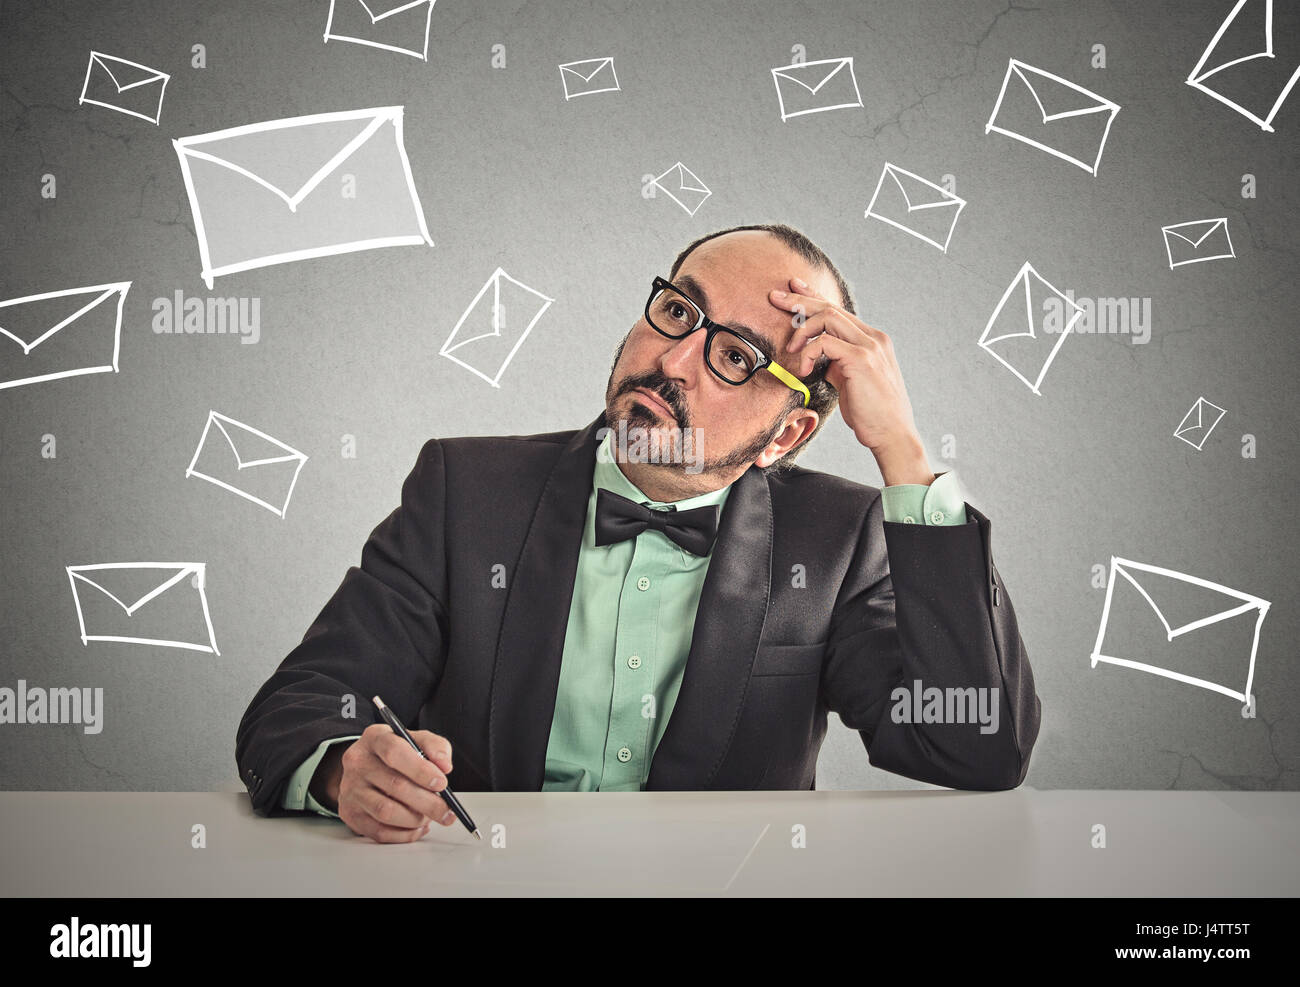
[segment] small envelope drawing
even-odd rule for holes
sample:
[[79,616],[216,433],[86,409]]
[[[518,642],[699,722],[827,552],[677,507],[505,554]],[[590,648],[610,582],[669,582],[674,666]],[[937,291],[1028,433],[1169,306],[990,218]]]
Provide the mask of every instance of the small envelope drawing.
[[[403,142],[403,106],[392,106],[273,120],[174,140],[195,224],[205,282],[210,290],[215,277],[266,266],[383,247],[432,244]],[[350,185],[350,197],[340,190]],[[340,184],[326,181],[336,175]]]
[[[96,641],[148,644],[194,650],[219,655],[214,635],[205,592],[206,567],[204,563],[166,563],[142,562],[70,566],[66,567],[74,598],[83,645]],[[186,587],[196,591],[206,631],[205,642],[167,639],[131,633],[143,620],[137,616],[140,612],[149,613],[147,605],[165,594],[189,597]],[[115,574],[121,576],[136,570],[157,570],[167,578],[154,585],[145,593],[128,602],[109,588]],[[97,614],[96,621],[88,628],[83,605],[83,593],[87,594],[86,604],[92,597],[99,602],[104,596],[113,601],[121,611],[121,618],[117,617],[115,608],[108,608],[108,614]]]
[[621,91],[616,75],[612,56],[573,62],[559,65],[563,83],[566,101],[579,96],[606,92]]
[[797,116],[844,108],[863,107],[862,100],[854,72],[852,56],[797,63],[771,69],[777,92],[782,122]]
[[554,300],[508,275],[502,268],[498,267],[485,283],[456,324],[439,353],[462,366],[498,388],[501,376],[539,320]]
[[1183,418],[1173,434],[1199,451],[1210,434],[1225,414],[1226,410],[1208,401],[1203,396],[1198,398]]
[[[1214,582],[1156,566],[1112,556],[1105,601],[1099,630],[1092,654],[1090,667],[1095,668],[1101,662],[1137,669],[1217,692],[1241,701],[1253,716],[1254,698],[1252,691],[1254,670],[1260,630],[1271,603],[1257,597]],[[1122,576],[1125,584],[1134,587],[1150,607],[1159,621],[1169,642],[1200,628],[1248,614],[1254,614],[1254,634],[1246,666],[1245,685],[1242,691],[1195,676],[1131,659],[1102,653],[1111,611],[1113,594],[1119,581],[1116,576]],[[1214,612],[1174,627],[1154,598],[1162,595],[1162,578],[1178,581],[1222,594],[1222,601],[1216,603]]]
[[[131,282],[118,283],[55,291],[0,301],[0,334],[22,349],[21,357],[9,344],[0,341],[0,390],[21,385],[94,373],[117,372],[123,308]],[[68,297],[71,314],[49,325],[47,319],[26,330],[19,328],[24,306]],[[73,333],[87,335],[85,352],[74,358],[67,352],[54,354],[47,360],[41,359],[51,347],[40,347],[58,333],[61,341]],[[111,331],[92,324],[91,312],[111,314],[113,325]]]
[[1121,106],[1065,79],[1012,58],[1009,62],[999,95],[985,128],[986,133],[997,132],[1069,162],[1095,176],[1111,126]]
[[170,79],[169,74],[132,61],[91,51],[79,103],[96,105],[158,124],[166,86]]
[[344,41],[409,55],[426,61],[432,13],[436,0],[331,0],[323,41]]
[[1226,218],[1221,218],[1193,221],[1162,227],[1170,268],[1219,259],[1236,258],[1230,239]]
[[206,480],[265,508],[283,519],[299,474],[308,457],[266,433],[211,410],[199,443],[185,476]]
[[662,191],[692,216],[712,193],[707,186],[689,169],[683,163],[679,162],[654,179],[653,185]]
[[[1273,132],[1272,122],[1300,77],[1300,51],[1293,38],[1287,38],[1286,68],[1291,69],[1289,78],[1278,90],[1278,95],[1262,116],[1244,107],[1210,86],[1206,80],[1221,73],[1220,80],[1244,77],[1252,81],[1262,78],[1261,68],[1268,69],[1278,56],[1274,45],[1274,0],[1238,0],[1211,40],[1187,78],[1186,83],[1229,107],[1261,127],[1262,131]],[[1244,50],[1257,49],[1250,54],[1232,59],[1215,53],[1230,29],[1234,36],[1244,41]],[[1250,23],[1245,16],[1237,23],[1238,15],[1249,5]],[[1264,78],[1263,86],[1273,88],[1268,80]],[[1270,60],[1261,64],[1258,59]]]
[[886,162],[871,200],[865,213],[866,218],[875,218],[939,248],[945,253],[959,216],[966,204],[965,200],[916,174]]
[[[1040,385],[1057,353],[1076,322],[1083,314],[1083,309],[1039,275],[1027,261],[1004,293],[977,344],[1009,369],[1036,394],[1041,394]],[[1053,342],[1048,339],[1052,334],[1040,321],[1043,307],[1034,303],[1035,287],[1041,295],[1044,288],[1054,294],[1071,314]],[[1025,364],[1027,369],[1023,373],[1018,364]]]

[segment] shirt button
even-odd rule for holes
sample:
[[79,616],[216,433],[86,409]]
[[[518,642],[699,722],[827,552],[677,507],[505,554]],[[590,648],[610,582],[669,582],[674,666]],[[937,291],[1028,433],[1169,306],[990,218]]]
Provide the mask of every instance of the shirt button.
[[933,524],[938,525],[943,523],[945,516],[943,512],[935,509],[930,515],[930,523]]
[[618,760],[625,763],[631,759],[632,753],[630,749],[626,747],[621,747],[617,753]]
[[649,578],[642,576],[637,581],[637,586],[639,590],[644,591],[650,587],[650,582]]
[[640,668],[641,660],[640,656],[634,655],[629,657],[627,663],[629,668],[634,669]]
[[903,523],[909,523],[907,524],[915,523],[915,519],[910,515],[906,515],[903,519]]

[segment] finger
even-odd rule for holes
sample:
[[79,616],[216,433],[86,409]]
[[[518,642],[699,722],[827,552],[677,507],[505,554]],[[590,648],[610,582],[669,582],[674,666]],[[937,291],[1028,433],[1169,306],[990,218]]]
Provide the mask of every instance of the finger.
[[839,364],[841,374],[847,360],[856,355],[862,355],[863,351],[861,347],[857,347],[830,333],[824,333],[810,340],[795,358],[797,363],[788,369],[798,377],[802,378],[810,374],[817,361],[824,355],[832,360],[832,368]]
[[452,745],[447,738],[427,730],[411,731],[411,736],[420,746],[427,757],[441,768],[444,772],[449,773],[452,769]]
[[402,842],[420,838],[428,832],[432,823],[426,819],[421,825],[413,827],[394,825],[378,820],[366,810],[358,800],[349,796],[340,800],[339,811],[340,818],[356,835],[369,837],[379,842]]
[[817,296],[805,293],[789,292],[774,288],[769,294],[769,300],[776,307],[786,311],[803,313],[809,315],[831,306],[831,303]]
[[420,756],[406,741],[395,733],[390,731],[389,735],[377,737],[373,747],[374,754],[393,770],[400,772],[414,782],[427,788],[438,789],[446,788],[448,782],[445,773],[433,762]]
[[362,830],[358,835],[366,836],[378,843],[408,843],[416,841],[424,837],[429,831],[431,825],[427,824],[419,828],[409,829],[387,826],[366,816],[366,821],[361,824]]
[[789,284],[793,292],[803,295],[819,299],[826,300],[819,295],[805,282],[801,279],[796,277],[789,280]]
[[[435,813],[427,813],[420,811],[389,795],[386,791],[366,782],[355,787],[348,794],[348,802],[382,825],[405,829],[419,828],[432,819],[441,817],[442,812],[441,808]],[[438,796],[430,796],[435,801],[442,803]]]
[[828,333],[854,345],[874,347],[880,343],[866,327],[838,309],[826,308],[811,317],[793,333],[786,347],[787,353],[801,351],[810,339]]
[[438,793],[447,787],[446,778],[440,774],[428,787],[413,780],[372,753],[368,759],[362,762],[357,774],[358,782],[375,789],[426,819],[437,819],[443,814],[446,804]]
[[787,342],[786,352],[796,351],[810,335],[815,335],[821,331],[821,323],[816,321],[823,313],[831,309],[830,304],[821,299],[806,295],[788,293],[775,289],[771,292],[770,301],[775,307],[794,313],[791,321],[794,331]]
[[[892,347],[892,341],[887,334],[867,324],[857,317],[840,306],[828,301],[815,293],[805,282],[798,278],[791,278],[789,282],[794,294],[824,302],[824,306],[819,309],[819,314],[838,313],[842,319],[879,343]],[[796,307],[800,304],[796,299]]]
[[773,304],[797,313],[793,321],[795,329],[786,345],[786,352],[795,352],[803,346],[807,339],[820,333],[833,324],[843,327],[836,334],[851,341],[868,337],[882,343],[887,338],[884,333],[867,325],[855,316],[819,297],[803,294],[787,294],[774,292],[774,296],[780,294],[784,297],[773,297]]

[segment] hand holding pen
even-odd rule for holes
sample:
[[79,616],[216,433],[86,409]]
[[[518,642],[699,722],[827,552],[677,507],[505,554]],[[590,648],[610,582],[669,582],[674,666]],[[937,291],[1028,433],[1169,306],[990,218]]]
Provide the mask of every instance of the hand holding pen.
[[440,793],[446,791],[452,764],[451,744],[446,738],[426,730],[403,734],[386,722],[369,725],[355,742],[330,748],[317,773],[321,786],[312,793],[328,807],[335,809],[344,823],[355,833],[382,843],[414,842],[428,833],[432,821],[453,826],[459,817]]
[[[449,813],[469,830],[475,838],[481,840],[481,835],[471,818],[461,805],[444,778],[444,784],[437,786],[438,793],[449,808]],[[399,735],[422,760],[429,760],[420,746],[402,724],[394,712],[383,703],[378,695],[372,698],[383,717],[395,734]],[[447,744],[446,755],[446,771],[451,771],[450,744],[443,738],[438,738]],[[449,825],[454,821],[445,814],[439,818],[443,825]],[[436,780],[429,786],[434,789]],[[428,828],[427,823],[423,830],[427,832]]]

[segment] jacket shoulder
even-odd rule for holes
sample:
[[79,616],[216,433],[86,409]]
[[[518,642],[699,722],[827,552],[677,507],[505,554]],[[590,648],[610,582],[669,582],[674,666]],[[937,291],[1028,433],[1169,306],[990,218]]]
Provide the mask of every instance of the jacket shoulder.
[[848,508],[869,509],[881,495],[880,488],[850,480],[842,476],[797,466],[793,466],[781,472],[767,475],[774,503],[797,510],[800,504],[806,509],[825,507],[840,515]]
[[525,435],[493,435],[432,438],[426,441],[420,453],[420,464],[427,463],[432,457],[440,462],[444,479],[448,484],[470,483],[475,489],[486,484],[517,490],[531,479],[545,480],[564,450],[577,434],[575,430]]
[[534,434],[463,436],[430,439],[429,441],[440,445],[447,451],[464,455],[478,455],[527,451],[530,447],[535,451],[543,452],[549,448],[555,453],[563,449],[578,433],[578,429]]

